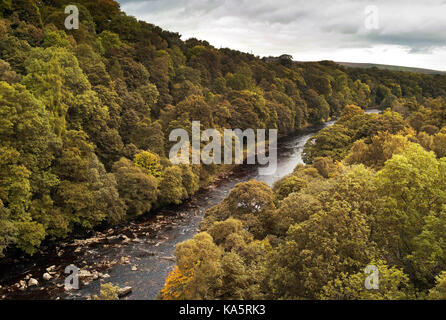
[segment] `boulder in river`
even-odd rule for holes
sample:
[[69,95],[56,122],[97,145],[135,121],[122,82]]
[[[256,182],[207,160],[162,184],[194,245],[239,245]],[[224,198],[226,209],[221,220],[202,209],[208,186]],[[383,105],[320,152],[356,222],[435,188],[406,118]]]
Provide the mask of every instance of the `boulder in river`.
[[130,242],[130,237],[129,239],[126,235],[122,234],[119,236],[119,239],[121,239],[122,243],[126,243]]
[[48,273],[44,273],[42,277],[44,280],[48,281],[52,279],[52,276]]
[[46,269],[47,272],[50,273],[54,271],[56,267],[57,266],[53,265],[47,268]]
[[130,259],[128,257],[122,256],[120,260],[120,263],[123,264],[130,264]]
[[39,284],[37,280],[33,278],[30,278],[28,282],[28,287],[34,286],[38,286],[38,284]]
[[16,287],[20,290],[22,291],[26,289],[27,287],[26,281],[24,280],[20,280],[19,283],[16,284]]
[[80,278],[83,278],[92,277],[92,274],[87,270],[80,270],[78,274],[79,279]]
[[129,286],[125,286],[127,287],[121,288],[119,289],[118,293],[118,297],[120,297],[120,298],[125,296],[131,293],[133,289],[133,288]]
[[159,258],[165,260],[174,261],[175,263],[176,259],[174,256],[170,257],[164,256],[166,257],[161,257]]

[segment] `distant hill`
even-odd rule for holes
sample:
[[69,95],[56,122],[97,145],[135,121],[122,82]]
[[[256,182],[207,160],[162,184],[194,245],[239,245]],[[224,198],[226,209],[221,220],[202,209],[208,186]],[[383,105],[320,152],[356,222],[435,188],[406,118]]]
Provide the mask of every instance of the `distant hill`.
[[371,68],[375,67],[379,69],[382,69],[396,71],[401,71],[418,73],[427,74],[441,74],[446,75],[446,72],[444,71],[433,70],[420,68],[406,67],[401,66],[385,65],[381,64],[363,63],[340,62],[335,62],[338,64],[346,67],[359,68]]

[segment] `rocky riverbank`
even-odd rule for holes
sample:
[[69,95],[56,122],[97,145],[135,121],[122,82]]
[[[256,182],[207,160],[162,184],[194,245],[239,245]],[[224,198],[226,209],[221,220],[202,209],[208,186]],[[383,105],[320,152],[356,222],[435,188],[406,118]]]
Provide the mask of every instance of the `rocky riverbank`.
[[[21,262],[0,266],[0,296],[4,299],[89,299],[99,293],[100,283],[109,282],[120,287],[123,295],[124,291],[128,299],[155,299],[163,285],[166,277],[175,264],[174,250],[177,244],[191,238],[197,232],[204,213],[207,209],[219,203],[237,183],[255,179],[266,182],[269,186],[282,177],[292,172],[296,165],[302,162],[301,154],[306,141],[319,130],[334,123],[330,122],[323,125],[309,128],[303,133],[281,140],[278,146],[278,169],[274,175],[260,177],[256,166],[239,166],[231,173],[223,175],[212,185],[199,191],[195,196],[181,205],[162,209],[143,221],[130,223],[129,225],[96,233],[87,239],[74,240],[60,245],[26,263]],[[69,264],[79,268],[79,290],[65,290],[65,269]]]

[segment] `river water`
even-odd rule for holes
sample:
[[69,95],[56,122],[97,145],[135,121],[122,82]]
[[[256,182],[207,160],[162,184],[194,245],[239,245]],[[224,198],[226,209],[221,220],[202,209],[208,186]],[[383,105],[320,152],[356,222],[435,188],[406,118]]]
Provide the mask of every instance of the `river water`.
[[[175,265],[174,251],[177,244],[193,237],[197,232],[205,211],[220,202],[236,184],[254,179],[264,182],[271,186],[279,179],[292,172],[298,163],[302,163],[302,151],[307,140],[320,130],[335,123],[331,121],[321,125],[308,128],[303,132],[280,140],[277,147],[278,161],[275,175],[263,176],[258,175],[258,167],[246,165],[240,167],[227,177],[214,185],[200,191],[191,199],[179,206],[159,210],[156,215],[141,222],[136,222],[124,227],[95,234],[92,238],[82,241],[76,241],[64,244],[26,262],[17,261],[16,265],[9,264],[0,268],[0,297],[4,299],[85,299],[91,295],[98,294],[101,283],[110,282],[121,287],[130,286],[134,289],[127,299],[154,299],[162,288],[168,274]],[[82,270],[87,271],[95,277],[81,278],[80,289],[66,292],[63,287],[65,277],[64,268],[72,264]],[[27,276],[39,280],[39,285],[20,290],[16,284]],[[41,279],[47,268],[54,265],[52,278],[49,282]],[[378,110],[367,110],[374,113]]]

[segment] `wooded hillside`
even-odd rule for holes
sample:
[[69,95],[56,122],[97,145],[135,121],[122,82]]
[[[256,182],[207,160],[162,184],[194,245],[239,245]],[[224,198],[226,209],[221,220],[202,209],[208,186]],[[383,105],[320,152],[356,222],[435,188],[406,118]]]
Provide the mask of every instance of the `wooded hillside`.
[[[100,226],[119,223],[150,212],[153,208],[183,201],[209,182],[222,168],[214,165],[202,166],[172,165],[166,157],[171,146],[167,138],[172,129],[179,128],[190,130],[192,120],[199,120],[204,128],[277,128],[283,137],[309,124],[318,123],[339,115],[346,105],[353,104],[362,107],[391,107],[402,112],[419,112],[430,119],[425,130],[434,130],[444,123],[431,112],[444,112],[442,108],[418,110],[420,103],[445,105],[437,97],[446,95],[446,77],[385,71],[346,69],[332,62],[310,63],[295,63],[287,57],[268,62],[252,55],[227,49],[216,49],[206,42],[193,39],[182,41],[179,35],[126,15],[114,0],[81,0],[77,1],[53,0],[0,0],[0,255],[6,248],[34,254],[44,240],[61,240],[74,232],[82,233]],[[78,30],[65,30],[65,6],[74,3],[80,10],[80,26]],[[426,126],[419,116],[413,116],[412,122],[422,121],[419,126]]]

